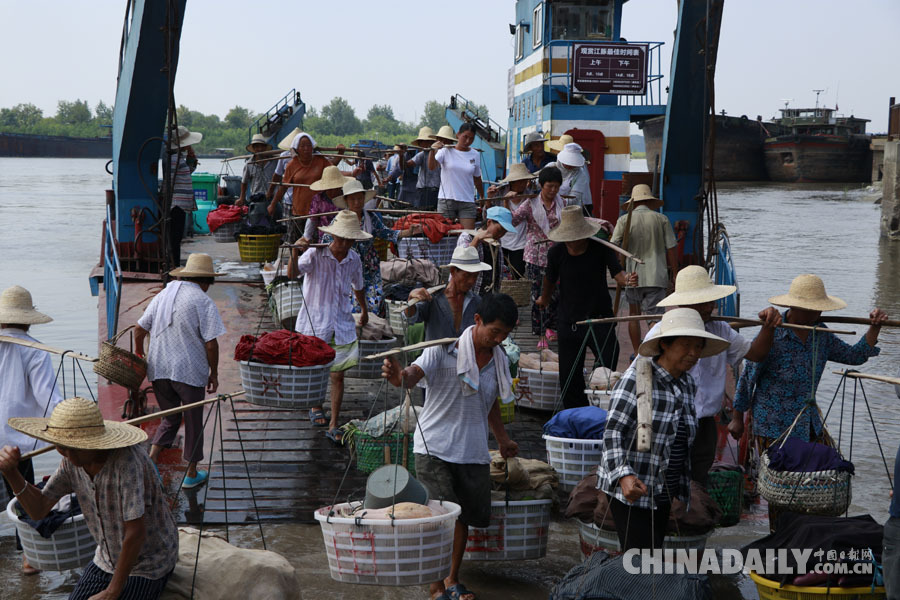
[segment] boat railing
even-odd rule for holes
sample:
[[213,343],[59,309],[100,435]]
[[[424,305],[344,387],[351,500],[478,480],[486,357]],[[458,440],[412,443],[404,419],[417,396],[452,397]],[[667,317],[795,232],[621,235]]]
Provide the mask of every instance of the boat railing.
[[713,231],[707,267],[715,284],[736,286],[736,290],[733,294],[717,301],[718,314],[724,316],[740,316],[740,289],[738,284],[736,271],[730,247],[730,239],[724,224],[718,223]]
[[278,101],[265,113],[260,115],[248,128],[248,143],[254,134],[260,133],[267,137],[275,134],[281,127],[284,122],[300,107],[305,107],[300,94],[294,88]]
[[[598,40],[553,40],[547,44],[549,55],[544,57],[549,60],[549,67],[544,70],[543,85],[551,87],[551,102],[557,98],[565,98],[566,104],[572,104],[573,94],[588,95],[574,91],[573,80],[574,65],[573,58],[575,44],[597,44]],[[617,104],[632,106],[661,105],[667,103],[663,97],[661,48],[665,42],[634,41],[611,41],[603,40],[601,44],[626,45],[642,45],[647,47],[647,66],[645,94],[617,94]],[[557,71],[554,67],[558,60],[565,60],[565,72]]]
[[470,101],[459,94],[454,94],[451,98],[450,109],[460,111],[465,121],[472,122],[479,130],[481,136],[491,142],[498,143],[502,143],[506,135],[506,129],[492,119],[486,114],[481,114],[478,105]]
[[114,231],[111,207],[107,204],[103,253],[103,282],[106,299],[107,339],[114,337],[117,332],[121,290],[122,286],[122,271]]

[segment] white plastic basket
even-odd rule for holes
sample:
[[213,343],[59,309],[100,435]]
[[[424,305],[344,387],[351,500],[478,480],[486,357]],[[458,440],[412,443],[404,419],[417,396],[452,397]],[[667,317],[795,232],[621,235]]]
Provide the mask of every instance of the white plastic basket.
[[401,314],[406,307],[406,301],[398,301],[386,300],[388,311],[388,317],[389,323],[396,339],[402,341],[405,336],[405,332],[406,328],[405,323]]
[[519,381],[516,388],[516,397],[518,406],[538,410],[553,411],[557,406],[557,402],[560,396],[558,373],[554,371],[541,371],[525,368],[520,368],[518,377]]
[[7,504],[7,517],[15,526],[20,538],[24,554],[30,565],[38,569],[50,571],[61,571],[84,568],[93,557],[96,546],[83,515],[79,514],[65,522],[48,538],[44,538],[31,526],[19,519],[13,507],[15,498]]
[[[321,527],[331,576],[334,580],[347,583],[393,586],[421,585],[441,580],[449,574],[455,524],[461,511],[459,505],[449,502],[429,501],[429,507],[446,512],[429,518],[395,520],[329,516],[332,507],[320,508],[313,514]],[[344,503],[333,507],[336,514],[348,511],[351,505]]]
[[610,407],[611,392],[607,390],[598,390],[586,389],[585,394],[588,401],[591,406],[599,407],[605,410],[609,411]]
[[567,492],[571,492],[583,478],[590,473],[593,468],[597,467],[602,459],[602,440],[587,440],[556,437],[543,435],[546,446],[548,462],[556,471],[559,477],[559,488]]
[[295,281],[286,281],[273,287],[271,294],[271,299],[274,316],[276,323],[280,325],[284,321],[292,318],[296,318],[303,306],[303,297],[301,291],[301,282]]
[[241,222],[234,222],[232,223],[227,223],[222,225],[213,232],[212,233],[214,240],[219,243],[237,243],[236,234],[240,227]]
[[438,267],[449,264],[458,239],[458,235],[447,235],[437,243],[432,243],[426,236],[414,236],[403,238],[398,241],[398,256],[402,259],[408,259],[417,258],[430,260],[434,265]]
[[480,560],[519,560],[543,558],[546,554],[549,534],[552,499],[544,500],[512,501],[493,501],[489,528],[470,528],[465,555],[465,559]]
[[359,363],[354,367],[345,372],[347,377],[366,379],[377,379],[381,378],[382,359],[370,360],[363,360],[367,356],[387,351],[394,347],[397,341],[395,337],[384,340],[365,340],[361,339],[358,341],[359,353]]
[[[603,550],[609,553],[620,553],[621,549],[616,532],[601,529],[592,523],[585,523],[578,520],[580,545],[584,560],[589,557],[596,551]],[[664,536],[663,547],[668,548],[696,549],[701,551],[705,548],[706,542],[712,531],[706,534],[695,536]]]
[[319,406],[327,399],[330,364],[304,367],[281,365],[270,365],[240,360],[240,371],[242,386],[246,393],[245,399],[254,404],[279,408],[302,409]]

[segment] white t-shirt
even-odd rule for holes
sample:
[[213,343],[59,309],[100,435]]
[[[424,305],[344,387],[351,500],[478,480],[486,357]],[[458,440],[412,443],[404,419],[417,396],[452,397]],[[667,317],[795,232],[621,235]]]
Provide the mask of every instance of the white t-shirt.
[[455,342],[447,345],[429,347],[413,364],[420,366],[426,377],[419,385],[427,389],[427,401],[419,413],[418,422],[414,437],[414,452],[420,454],[429,454],[445,461],[457,464],[490,464],[488,437],[489,431],[488,414],[498,396],[497,378],[493,359],[480,371],[478,391],[468,395],[464,394],[463,385],[457,373],[457,351]]
[[439,199],[451,199],[462,202],[474,202],[475,190],[474,177],[481,177],[479,153],[471,149],[465,152],[458,151],[454,148],[445,147],[435,153],[435,159],[441,166],[441,181],[438,195]]
[[[278,156],[282,159],[277,161],[276,168],[273,174],[283,177],[287,165],[291,159],[291,151],[284,151]],[[288,187],[283,197],[282,202],[286,205],[291,205],[293,191],[294,187]]]
[[[718,321],[705,322],[705,330],[732,343],[726,350],[710,357],[701,358],[689,372],[695,382],[697,389],[695,399],[696,417],[700,418],[713,416],[722,409],[726,384],[726,367],[730,364],[736,369],[750,348],[751,342],[729,326],[726,322]],[[645,339],[657,333],[660,327],[657,322],[648,332]]]
[[[525,247],[527,239],[527,222],[523,220],[516,228],[516,233],[508,232],[500,239],[501,247],[507,250],[521,250]],[[518,202],[514,200],[510,200],[510,211],[514,212],[525,199],[520,199]]]

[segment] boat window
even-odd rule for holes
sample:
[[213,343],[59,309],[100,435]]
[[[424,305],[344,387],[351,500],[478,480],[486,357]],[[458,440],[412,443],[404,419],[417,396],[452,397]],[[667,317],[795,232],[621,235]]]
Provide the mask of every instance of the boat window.
[[607,40],[612,38],[614,11],[614,2],[610,0],[562,0],[552,3],[551,33],[552,39],[573,40],[588,40],[592,39]]
[[543,3],[539,3],[535,8],[533,12],[532,25],[532,47],[536,48],[541,45],[543,37]]
[[524,53],[524,33],[523,28],[521,24],[516,26],[516,39],[515,37],[516,50],[515,59],[518,60],[522,58]]

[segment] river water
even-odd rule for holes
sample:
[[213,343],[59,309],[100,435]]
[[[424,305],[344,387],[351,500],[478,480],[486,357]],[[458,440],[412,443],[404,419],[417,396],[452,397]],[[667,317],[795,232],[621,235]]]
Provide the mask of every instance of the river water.
[[[740,286],[742,316],[752,316],[767,305],[767,297],[786,292],[794,275],[813,272],[824,278],[828,292],[844,299],[850,306],[837,314],[864,316],[877,305],[897,320],[900,316],[900,245],[879,238],[879,209],[865,190],[847,185],[720,184],[718,198],[721,219],[729,231]],[[0,159],[0,289],[17,283],[31,290],[38,309],[54,317],[54,323],[33,327],[32,334],[47,344],[92,355],[97,354],[97,299],[91,296],[87,276],[99,257],[101,224],[105,215],[104,190],[111,186],[111,178],[104,170],[104,159]],[[849,444],[852,385],[844,406],[843,450],[857,465],[851,514],[868,513],[881,522],[887,517],[889,485],[862,396],[858,396],[852,451]],[[13,600],[37,598],[65,598],[77,576],[72,573],[44,573],[34,578],[20,578],[11,527],[3,515],[0,519],[0,598]],[[900,437],[900,402],[892,387],[872,382],[864,387],[890,470]],[[880,338],[881,354],[859,369],[869,373],[896,374],[900,363],[900,330],[885,329]],[[267,539],[278,548],[294,548],[296,530],[292,527],[268,527]],[[826,409],[841,379],[829,368],[819,388],[819,403]],[[86,384],[66,361],[67,393],[89,394]],[[37,459],[38,474],[49,474],[56,464],[55,453]],[[839,438],[840,394],[828,422],[833,436]],[[219,173],[220,163],[205,159],[202,169]],[[292,554],[298,567],[307,563],[312,555]],[[321,545],[305,544],[309,554],[322,553]],[[866,329],[855,325],[857,336],[846,338],[855,341]],[[85,373],[90,384],[95,385],[93,373]]]

